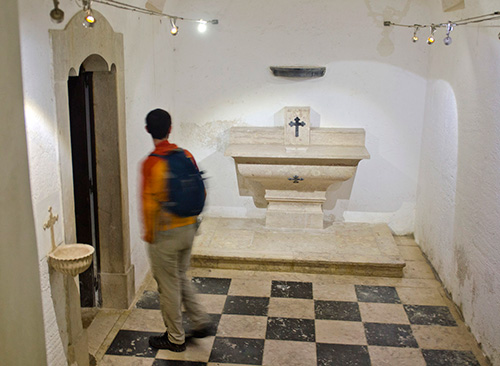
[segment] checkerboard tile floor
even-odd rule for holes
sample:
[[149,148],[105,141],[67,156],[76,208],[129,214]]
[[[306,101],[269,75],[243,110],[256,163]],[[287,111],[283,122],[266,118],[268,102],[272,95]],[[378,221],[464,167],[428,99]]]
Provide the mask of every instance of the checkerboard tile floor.
[[[318,275],[292,273],[194,269],[192,281],[198,290],[200,299],[205,306],[217,328],[216,336],[194,340],[187,344],[187,350],[180,354],[148,347],[148,336],[161,334],[164,330],[159,307],[159,299],[152,279],[132,309],[119,315],[114,326],[101,346],[104,352],[97,365],[180,366],[250,365],[287,366],[350,366],[386,365],[397,366],[485,366],[489,364],[436,279],[423,276],[408,276],[402,279],[365,277]],[[185,326],[190,327],[187,318]]]

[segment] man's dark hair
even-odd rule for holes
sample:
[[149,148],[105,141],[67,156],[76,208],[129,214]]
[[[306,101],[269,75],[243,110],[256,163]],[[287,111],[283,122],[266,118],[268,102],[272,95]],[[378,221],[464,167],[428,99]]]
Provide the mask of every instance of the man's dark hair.
[[164,110],[160,109],[156,109],[151,111],[150,111],[146,117],[146,123],[147,131],[151,134],[153,138],[161,140],[167,136],[170,130],[171,124],[171,117],[169,113]]

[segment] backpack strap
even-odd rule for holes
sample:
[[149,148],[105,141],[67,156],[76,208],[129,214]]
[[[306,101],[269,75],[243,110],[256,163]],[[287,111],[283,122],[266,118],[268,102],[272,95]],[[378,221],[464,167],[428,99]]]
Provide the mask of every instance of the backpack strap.
[[164,155],[157,154],[153,153],[149,154],[149,156],[159,157],[162,158],[166,158],[167,155],[169,155],[180,152],[184,152],[184,149],[180,148],[178,148],[170,150]]

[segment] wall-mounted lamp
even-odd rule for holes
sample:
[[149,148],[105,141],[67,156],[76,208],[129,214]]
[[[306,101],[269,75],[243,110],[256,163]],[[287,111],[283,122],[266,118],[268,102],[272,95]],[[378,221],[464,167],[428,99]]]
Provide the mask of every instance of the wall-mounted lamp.
[[450,34],[452,32],[454,28],[454,24],[453,24],[450,22],[448,22],[447,27],[447,31],[446,36],[443,41],[446,46],[451,45],[452,41],[452,37],[451,39]]
[[435,40],[435,38],[434,34],[436,30],[436,26],[433,25],[430,27],[431,31],[430,35],[427,40],[427,44],[430,45],[434,44]]
[[51,20],[55,23],[61,23],[64,19],[64,12],[58,7],[59,3],[59,1],[57,0],[53,0],[54,5],[54,9],[51,10],[50,13]]
[[415,25],[415,30],[413,35],[412,40],[414,43],[418,41],[419,39],[419,38],[417,34],[418,30],[419,30],[419,26],[417,25]]
[[170,20],[171,28],[170,33],[174,36],[176,36],[178,33],[179,28],[178,27],[176,24],[176,19],[175,17],[171,17]]
[[93,14],[91,7],[91,0],[84,0],[83,5],[84,3],[84,7],[85,17],[83,22],[83,26],[87,28],[91,28],[94,27],[96,20]]
[[199,21],[198,28],[197,26],[199,32],[202,33],[206,32],[207,28],[207,22],[201,19],[200,21],[199,19]]
[[86,28],[92,28],[95,24],[96,21],[95,18],[91,9],[88,9],[86,13],[83,24]]

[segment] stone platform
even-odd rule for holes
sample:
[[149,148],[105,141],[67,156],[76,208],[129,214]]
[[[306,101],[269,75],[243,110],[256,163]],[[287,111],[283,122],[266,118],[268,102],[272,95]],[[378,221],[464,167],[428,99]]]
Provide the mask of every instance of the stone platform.
[[265,219],[245,219],[204,217],[197,236],[196,236],[192,253],[192,263],[193,267],[296,272],[394,277],[402,277],[405,263],[401,256],[388,226],[384,224],[334,223],[323,229],[278,229],[265,227]]

